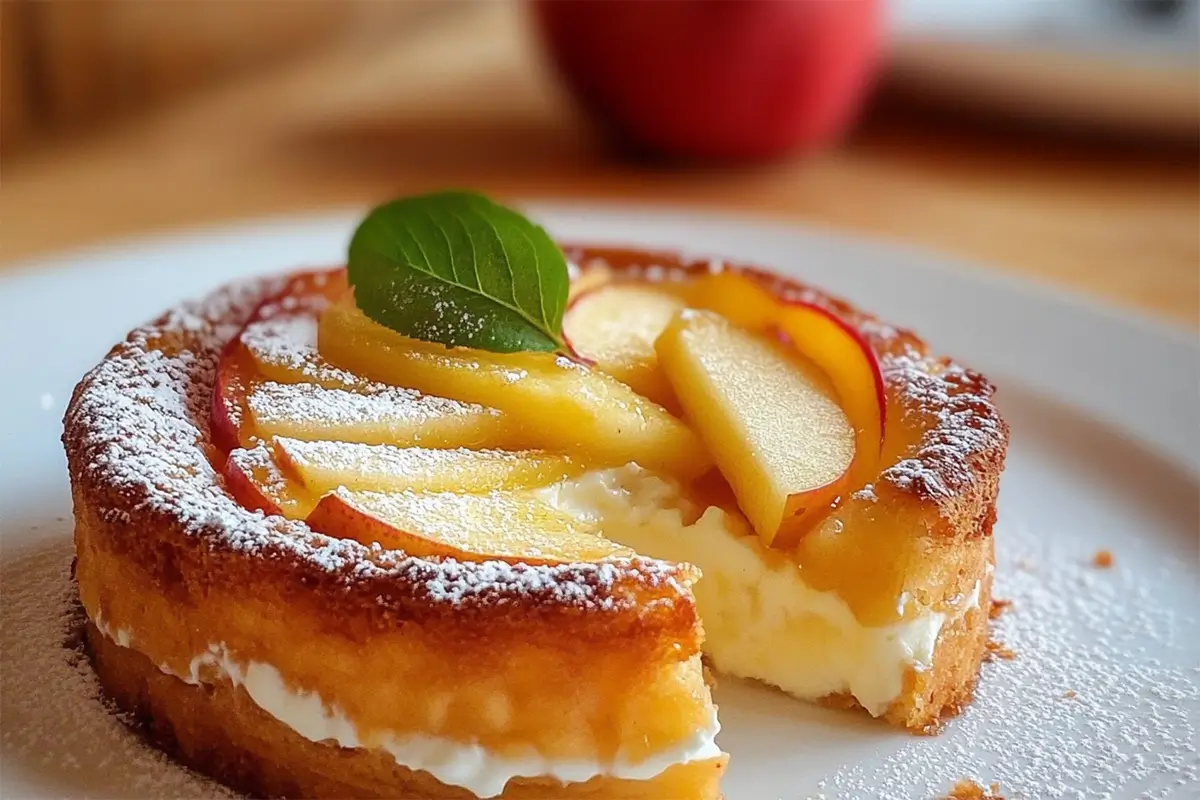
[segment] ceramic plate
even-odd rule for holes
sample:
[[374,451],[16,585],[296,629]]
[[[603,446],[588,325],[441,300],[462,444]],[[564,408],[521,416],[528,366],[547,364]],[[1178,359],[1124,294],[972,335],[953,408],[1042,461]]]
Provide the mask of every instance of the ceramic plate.
[[[726,679],[716,692],[724,726],[718,741],[733,757],[724,787],[728,798],[935,797],[963,777],[998,783],[1004,797],[1197,797],[1199,694],[1197,477],[1200,472],[1200,346],[1186,333],[914,251],[782,225],[651,209],[532,205],[529,210],[558,236],[576,240],[661,246],[758,262],[801,277],[923,334],[935,347],[985,372],[1000,388],[999,400],[1013,432],[1001,493],[996,594],[1014,603],[995,623],[994,637],[1015,656],[985,664],[975,703],[936,737],[911,737],[858,715],[806,706],[768,688]],[[341,260],[356,213],[274,220],[79,251],[6,272],[0,284],[0,554],[2,585],[0,796],[197,797],[223,791],[157,756],[100,708],[90,670],[62,648],[71,523],[70,495],[59,435],[62,414],[75,382],[129,329],[184,297],[197,296],[231,278]],[[1109,569],[1093,563],[1101,549],[1113,554]]]

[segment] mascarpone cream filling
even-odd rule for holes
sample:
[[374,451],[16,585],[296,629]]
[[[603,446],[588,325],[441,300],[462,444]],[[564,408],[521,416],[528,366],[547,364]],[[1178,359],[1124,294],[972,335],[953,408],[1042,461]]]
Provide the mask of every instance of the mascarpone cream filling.
[[600,524],[605,536],[646,556],[693,563],[704,573],[693,589],[706,635],[704,649],[717,670],[731,675],[765,681],[803,699],[818,699],[832,694],[849,693],[874,716],[881,716],[901,693],[908,669],[930,669],[940,630],[979,605],[979,583],[946,614],[927,609],[889,626],[869,627],[860,623],[844,600],[834,592],[816,590],[805,582],[798,567],[781,559],[763,559],[759,542],[740,521],[716,506],[708,508],[690,525],[683,518],[689,504],[675,485],[633,464],[621,468],[592,472],[538,491],[540,497],[566,513]]
[[[482,799],[499,795],[510,779],[521,777],[551,777],[565,783],[583,782],[598,776],[635,780],[649,780],[674,765],[718,757],[723,753],[714,740],[720,728],[714,707],[708,725],[680,744],[634,764],[619,756],[612,764],[586,759],[551,759],[532,751],[519,756],[496,754],[483,747],[442,737],[381,732],[364,738],[342,711],[315,693],[291,690],[277,669],[268,663],[234,661],[223,645],[214,644],[191,660],[188,674],[180,674],[163,664],[158,669],[193,686],[221,678],[241,687],[260,708],[303,737],[314,742],[332,742],[347,748],[371,748],[385,750],[404,768],[426,771],[445,784],[464,787]],[[99,617],[93,621],[100,632],[121,647],[132,647],[132,635],[125,629],[112,629]]]

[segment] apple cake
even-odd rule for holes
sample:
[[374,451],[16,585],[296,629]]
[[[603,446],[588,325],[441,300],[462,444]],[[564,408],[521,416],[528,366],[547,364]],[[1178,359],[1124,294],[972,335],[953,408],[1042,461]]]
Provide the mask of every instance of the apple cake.
[[567,247],[572,293],[563,327],[569,353],[491,352],[407,338],[363,314],[341,268],[237,283],[136,329],[79,383],[66,414],[64,440],[73,490],[78,584],[94,666],[110,699],[143,723],[149,738],[187,764],[241,791],[280,796],[460,798],[717,798],[724,764],[709,671],[763,681],[804,700],[856,707],[915,731],[930,731],[970,699],[985,645],[993,559],[991,532],[1008,433],[983,376],[928,352],[922,340],[809,287],[752,269],[638,251]]

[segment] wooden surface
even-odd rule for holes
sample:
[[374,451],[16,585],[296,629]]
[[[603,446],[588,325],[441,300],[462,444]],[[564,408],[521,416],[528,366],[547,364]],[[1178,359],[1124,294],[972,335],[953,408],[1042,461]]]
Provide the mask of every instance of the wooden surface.
[[782,218],[917,243],[1002,270],[1064,285],[1195,328],[1200,319],[1200,176],[1194,152],[1039,138],[982,125],[950,124],[896,106],[876,107],[849,141],[832,152],[780,165],[737,170],[676,168],[636,163],[608,148],[576,117],[541,64],[518,11],[509,5],[488,4],[463,13],[439,16],[408,38],[362,36],[351,43],[204,94],[153,117],[144,117],[85,140],[47,141],[4,162],[0,171],[0,271],[14,259],[104,239],[254,216],[368,203],[393,195],[444,186],[471,186],[505,197],[596,198],[704,207]]
[[12,154],[28,145],[33,137],[48,130],[85,131],[129,113],[156,107],[170,100],[331,44],[354,39],[359,32],[369,30],[375,35],[401,33],[431,15],[456,11],[477,0],[409,0],[387,3],[376,0],[305,0],[284,5],[270,0],[233,2],[130,0],[3,0],[0,4],[0,29],[3,39],[0,103],[0,149]]

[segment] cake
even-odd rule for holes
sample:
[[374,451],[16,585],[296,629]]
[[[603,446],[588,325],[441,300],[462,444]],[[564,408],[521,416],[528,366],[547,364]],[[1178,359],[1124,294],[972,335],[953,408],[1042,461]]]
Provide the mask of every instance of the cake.
[[813,289],[757,270],[649,252],[566,247],[571,283],[563,352],[498,352],[413,338],[372,319],[343,268],[235,283],[133,331],[78,386],[66,414],[64,438],[74,497],[78,584],[93,662],[108,697],[142,723],[150,739],[185,763],[239,790],[271,796],[716,798],[727,757],[719,747],[712,672],[764,681],[804,700],[857,708],[914,731],[932,731],[970,699],[985,647],[993,561],[991,531],[1008,433],[985,378],[929,351],[921,340]]

